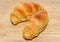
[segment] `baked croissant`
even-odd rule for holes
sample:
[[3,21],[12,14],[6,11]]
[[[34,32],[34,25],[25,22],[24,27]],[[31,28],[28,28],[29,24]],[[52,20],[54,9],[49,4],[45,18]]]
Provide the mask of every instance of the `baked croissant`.
[[48,16],[46,11],[38,4],[31,2],[33,3],[21,3],[16,7],[14,9],[10,16],[10,20],[13,25],[15,25],[22,22],[22,21],[26,21],[26,19],[28,23],[27,24],[23,31],[23,34],[22,34],[25,39],[32,39],[37,36],[38,36],[38,35],[41,31],[45,29],[46,28],[42,28],[47,25],[48,21]]

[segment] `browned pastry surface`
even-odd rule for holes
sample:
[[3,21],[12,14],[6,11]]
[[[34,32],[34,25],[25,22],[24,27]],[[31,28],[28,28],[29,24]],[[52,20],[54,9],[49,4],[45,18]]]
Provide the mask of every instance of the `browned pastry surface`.
[[20,3],[17,7],[16,6],[10,16],[10,20],[12,24],[17,25],[17,24],[23,22],[21,21],[26,21],[26,19],[28,23],[27,24],[23,31],[23,37],[26,39],[31,39],[37,36],[38,36],[38,35],[41,31],[45,29],[46,28],[43,28],[46,24],[47,26],[48,20],[47,12],[38,4],[34,3]]

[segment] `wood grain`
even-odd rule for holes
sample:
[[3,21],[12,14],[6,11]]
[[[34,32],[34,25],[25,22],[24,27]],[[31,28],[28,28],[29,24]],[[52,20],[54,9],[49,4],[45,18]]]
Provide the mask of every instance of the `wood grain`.
[[11,18],[9,17],[11,12],[15,5],[17,5],[17,3],[22,2],[24,2],[22,1],[24,0],[4,0],[0,0],[0,42],[60,42],[60,0],[37,0],[39,1],[35,0],[29,0],[31,1],[27,0],[25,0],[23,1],[26,2],[36,2],[40,4],[44,7],[45,10],[47,10],[49,18],[49,22],[46,29],[41,33],[40,32],[39,36],[30,41],[28,41],[24,39],[23,39],[22,35],[22,31],[25,26],[26,23],[21,23],[16,26],[14,26],[11,24],[9,19]]

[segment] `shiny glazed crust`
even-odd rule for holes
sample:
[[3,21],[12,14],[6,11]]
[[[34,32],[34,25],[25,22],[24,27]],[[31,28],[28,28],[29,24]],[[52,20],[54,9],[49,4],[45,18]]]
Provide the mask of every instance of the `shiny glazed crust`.
[[26,39],[32,39],[37,36],[38,36],[38,35],[41,31],[45,29],[46,28],[42,28],[46,25],[47,25],[48,21],[48,16],[46,11],[38,4],[31,2],[33,3],[21,3],[16,7],[14,9],[10,16],[10,20],[13,25],[17,25],[17,24],[22,22],[23,21],[29,20],[26,22],[28,22],[26,26],[23,31],[23,37]]

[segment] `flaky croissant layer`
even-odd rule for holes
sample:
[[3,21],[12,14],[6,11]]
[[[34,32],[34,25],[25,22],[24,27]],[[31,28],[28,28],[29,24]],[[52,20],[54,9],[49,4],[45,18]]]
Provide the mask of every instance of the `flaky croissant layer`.
[[25,2],[21,3],[16,7],[14,9],[10,16],[10,20],[13,25],[18,25],[16,24],[23,22],[21,21],[26,21],[26,19],[28,23],[27,24],[23,31],[23,34],[22,34],[25,39],[32,39],[37,36],[38,36],[38,35],[41,31],[45,29],[46,28],[42,28],[47,25],[48,21],[48,17],[47,13],[39,4],[35,3],[31,2],[33,3],[23,3]]

